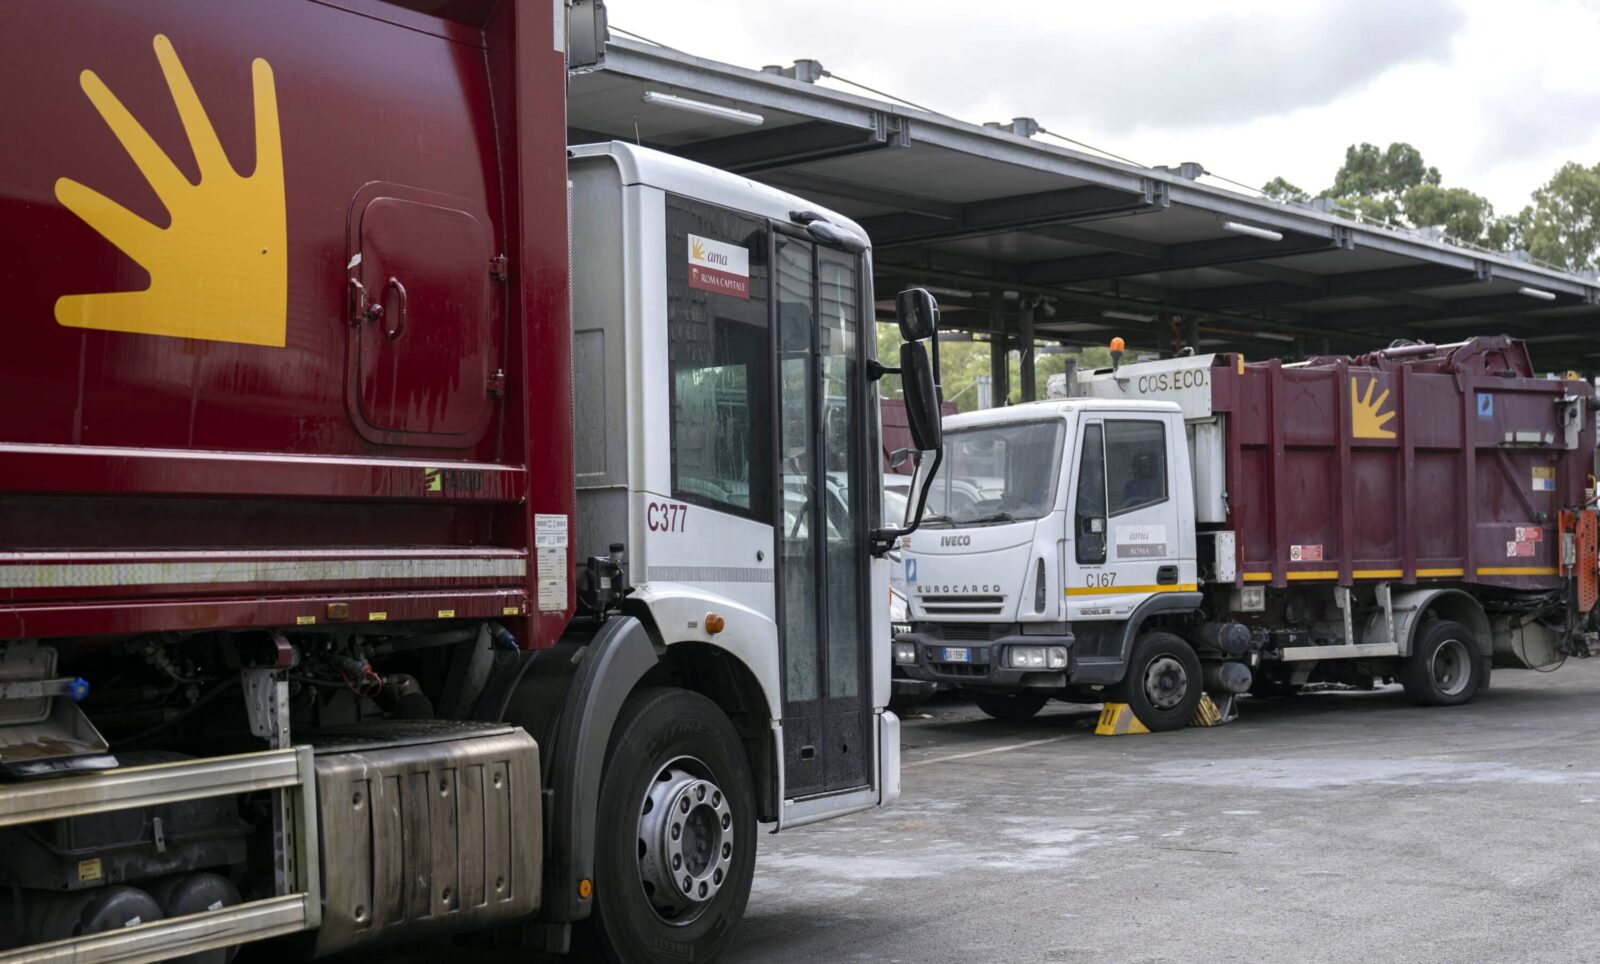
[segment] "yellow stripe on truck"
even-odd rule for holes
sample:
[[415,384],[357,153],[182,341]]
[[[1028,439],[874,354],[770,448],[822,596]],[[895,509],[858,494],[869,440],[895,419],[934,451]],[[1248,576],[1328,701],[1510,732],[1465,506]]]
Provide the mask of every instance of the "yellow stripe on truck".
[[1171,584],[1169,585],[1148,585],[1093,587],[1067,587],[1065,591],[1067,596],[1113,595],[1139,593],[1176,592],[1176,591],[1191,592],[1198,591],[1197,584]]

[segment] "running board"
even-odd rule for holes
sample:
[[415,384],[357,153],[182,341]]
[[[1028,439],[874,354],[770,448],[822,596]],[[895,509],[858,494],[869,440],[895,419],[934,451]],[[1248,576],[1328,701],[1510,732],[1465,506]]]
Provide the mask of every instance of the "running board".
[[312,902],[308,894],[295,894],[242,903],[232,907],[16,949],[0,954],[0,964],[139,964],[181,958],[242,943],[290,934],[311,928]]
[[1392,643],[1373,643],[1367,644],[1296,647],[1282,649],[1281,660],[1285,662],[1348,658],[1362,658],[1395,657],[1400,655],[1398,646]]
[[0,786],[0,827],[214,797],[269,791],[286,796],[286,823],[279,860],[279,879],[287,881],[286,893],[241,904],[105,932],[0,951],[0,964],[143,964],[317,928],[323,922],[314,751],[308,746],[125,768]]

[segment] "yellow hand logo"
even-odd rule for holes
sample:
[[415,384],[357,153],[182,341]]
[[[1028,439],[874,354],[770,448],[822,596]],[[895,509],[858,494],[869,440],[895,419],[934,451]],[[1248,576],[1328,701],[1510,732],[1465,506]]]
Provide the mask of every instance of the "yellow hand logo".
[[701,261],[705,260],[705,253],[703,244],[698,240],[692,241],[691,254],[693,260]]
[[1385,388],[1374,401],[1373,394],[1376,383],[1376,378],[1369,379],[1364,396],[1358,397],[1357,379],[1352,375],[1351,380],[1352,433],[1354,438],[1396,438],[1395,431],[1384,426],[1396,416],[1395,411],[1382,412],[1383,405],[1388,400],[1390,392]]
[[55,302],[55,319],[63,326],[181,337],[281,347],[285,344],[287,289],[286,219],[282,153],[272,69],[264,59],[252,63],[256,165],[249,177],[240,176],[228,159],[190,81],[167,36],[156,35],[153,46],[200,170],[199,184],[192,183],[91,69],[79,76],[83,90],[170,213],[170,226],[159,228],[87,186],[63,177],[54,185],[57,200],[149,272],[151,282],[146,290],[67,295]]

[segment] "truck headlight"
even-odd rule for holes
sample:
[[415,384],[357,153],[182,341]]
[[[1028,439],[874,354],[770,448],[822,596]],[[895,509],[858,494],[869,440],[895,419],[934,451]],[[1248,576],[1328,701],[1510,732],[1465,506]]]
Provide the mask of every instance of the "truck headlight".
[[894,642],[892,651],[894,663],[902,665],[911,665],[916,663],[916,653],[915,644],[907,642]]
[[1065,669],[1068,663],[1068,655],[1066,647],[1058,646],[1012,646],[1007,648],[1007,665],[1014,669],[1045,670]]

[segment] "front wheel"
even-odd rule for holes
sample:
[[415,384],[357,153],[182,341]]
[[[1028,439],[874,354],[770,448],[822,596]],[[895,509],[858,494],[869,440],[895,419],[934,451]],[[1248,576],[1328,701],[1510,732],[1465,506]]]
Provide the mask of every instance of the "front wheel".
[[599,797],[594,911],[584,930],[607,960],[621,964],[714,960],[725,951],[744,912],[750,891],[756,852],[755,803],[751,775],[738,735],[724,713],[706,697],[682,689],[660,688],[640,691],[624,706],[611,742]]
[[1181,638],[1166,632],[1150,632],[1139,637],[1135,642],[1126,677],[1111,690],[1112,699],[1129,704],[1140,723],[1153,732],[1176,730],[1187,726],[1193,718],[1203,694],[1201,664],[1194,650]]
[[1417,633],[1411,654],[1404,662],[1401,669],[1401,682],[1408,696],[1419,705],[1443,706],[1464,704],[1472,699],[1483,685],[1487,673],[1485,660],[1481,660],[1469,631],[1462,624],[1447,620],[1435,620],[1424,625]]
[[1049,700],[1049,696],[1041,693],[1026,691],[1019,692],[979,692],[975,698],[975,703],[982,712],[995,719],[1012,723],[1019,723],[1030,719],[1040,711]]

